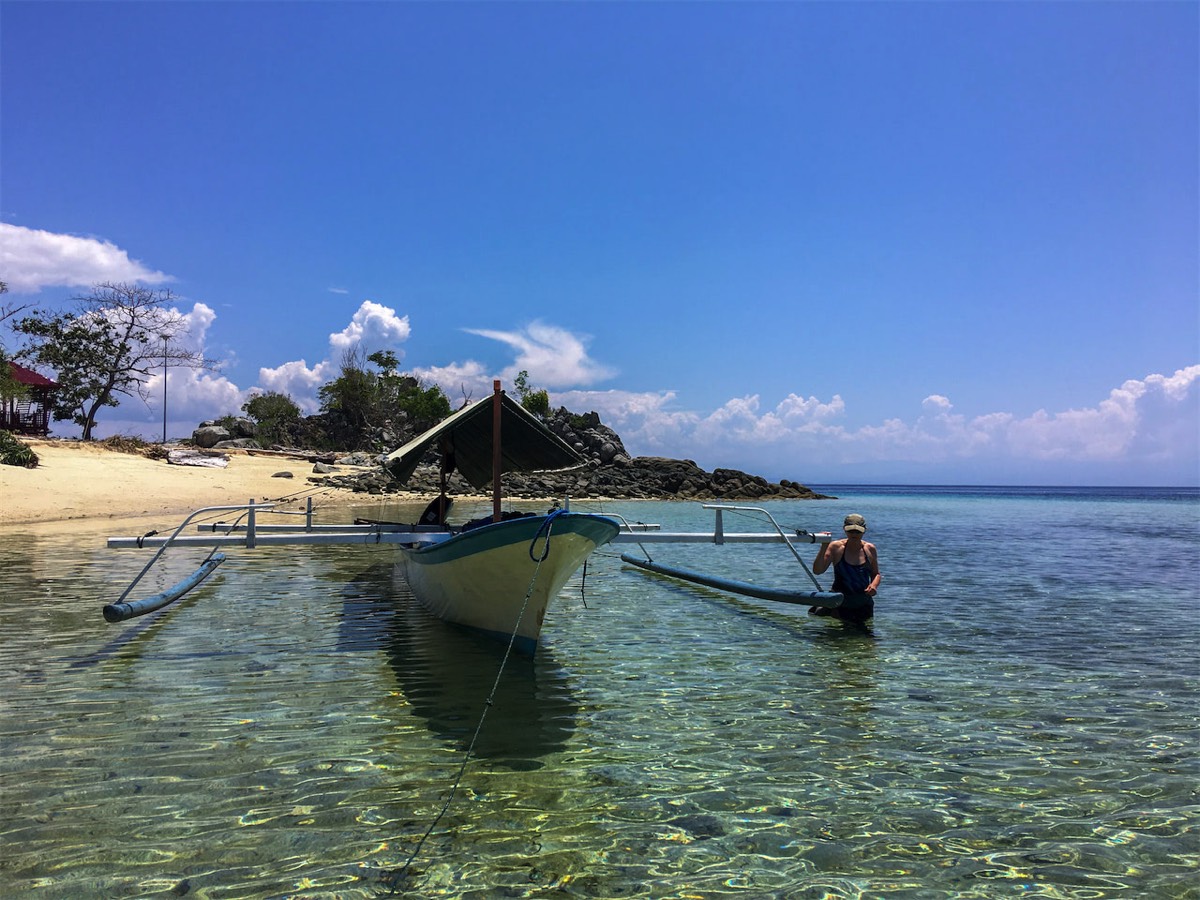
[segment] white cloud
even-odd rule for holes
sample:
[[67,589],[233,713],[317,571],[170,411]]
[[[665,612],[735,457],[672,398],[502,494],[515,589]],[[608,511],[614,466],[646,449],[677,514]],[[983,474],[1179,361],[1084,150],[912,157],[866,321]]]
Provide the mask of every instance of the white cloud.
[[217,317],[215,312],[212,308],[201,302],[196,302],[189,313],[183,313],[173,308],[168,311],[168,315],[178,317],[181,321],[182,327],[179,333],[179,341],[185,348],[197,351],[203,351],[206,345],[208,330]]
[[345,328],[329,335],[330,357],[310,367],[304,359],[285,362],[277,367],[260,367],[257,388],[261,391],[273,391],[289,395],[305,414],[312,414],[319,410],[318,388],[338,377],[342,359],[346,353],[361,349],[367,353],[385,349],[392,349],[400,359],[403,355],[396,345],[407,340],[411,332],[408,316],[398,316],[393,309],[370,300],[362,302]]
[[173,280],[169,275],[148,268],[138,261],[130,259],[126,252],[110,242],[95,238],[56,233],[0,223],[0,271],[13,294],[38,293],[43,287],[87,287],[104,282],[140,282],[146,284],[162,284]]
[[505,382],[510,383],[521,370],[528,371],[532,385],[553,389],[590,385],[614,376],[615,371],[589,358],[586,347],[587,339],[556,326],[535,321],[518,331],[500,331],[480,329],[464,329],[469,333],[504,343],[517,352],[516,360],[499,375]]
[[1200,365],[1196,366],[1126,382],[1093,407],[1052,413],[1043,410],[1022,419],[1003,411],[970,418],[955,413],[949,397],[935,394],[922,401],[923,413],[913,422],[895,418],[852,430],[840,423],[846,408],[838,395],[827,402],[790,395],[772,409],[763,410],[758,395],[735,398],[708,414],[671,410],[676,394],[633,394],[575,391],[552,395],[552,403],[578,411],[596,410],[621,436],[633,455],[663,455],[698,459],[702,465],[733,465],[750,470],[779,467],[792,458],[801,466],[856,467],[860,478],[869,480],[872,470],[898,463],[920,467],[936,475],[944,465],[980,473],[1037,467],[1059,472],[1073,464],[1098,464],[1150,473],[1156,465],[1194,481],[1200,472]]
[[319,402],[317,392],[322,385],[336,378],[340,369],[339,365],[327,360],[321,362],[310,368],[304,360],[287,362],[275,368],[264,367],[259,370],[259,387],[264,391],[271,391],[289,395],[305,414],[313,414],[319,410]]
[[932,412],[943,411],[947,411],[951,409],[952,405],[948,398],[944,396],[935,394],[925,398],[922,404],[924,408]]
[[[226,378],[214,373],[191,369],[167,369],[166,398],[169,417],[198,423],[203,420],[217,418],[226,414],[241,415],[241,406],[245,401],[247,394]],[[162,374],[156,374],[147,383],[149,400],[153,404],[159,404],[163,395]],[[161,405],[157,405],[157,415],[161,417]]]
[[410,334],[410,324],[407,316],[397,316],[394,310],[366,299],[360,306],[345,329],[329,336],[331,350],[337,354],[360,347],[368,353],[390,348],[407,340]]
[[494,379],[486,370],[482,364],[474,361],[462,363],[453,362],[445,366],[418,367],[411,370],[413,375],[427,385],[436,385],[445,393],[450,402],[452,408],[458,408],[464,399],[478,400],[493,393],[492,383]]

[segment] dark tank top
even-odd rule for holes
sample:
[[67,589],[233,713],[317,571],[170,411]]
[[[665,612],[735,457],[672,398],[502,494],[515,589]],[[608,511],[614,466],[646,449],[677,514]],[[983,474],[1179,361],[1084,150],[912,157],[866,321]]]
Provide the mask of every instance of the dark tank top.
[[847,595],[864,594],[874,575],[870,564],[866,557],[864,549],[864,563],[857,565],[848,563],[844,557],[835,564],[832,590]]

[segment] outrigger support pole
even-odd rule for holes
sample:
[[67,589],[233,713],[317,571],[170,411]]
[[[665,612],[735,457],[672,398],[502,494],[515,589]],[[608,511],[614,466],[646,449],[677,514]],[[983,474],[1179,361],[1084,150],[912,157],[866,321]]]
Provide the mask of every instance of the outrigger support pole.
[[177,599],[204,580],[225,558],[223,554],[212,553],[192,576],[168,590],[141,601],[126,604],[125,599],[191,521],[201,513],[240,510],[248,510],[248,532],[244,542],[246,546],[253,547],[255,540],[255,511],[273,509],[274,503],[257,504],[252,498],[248,504],[232,506],[216,506],[201,508],[189,514],[162,544],[156,553],[127,587],[117,601],[103,608],[104,618],[110,622],[117,622],[158,609]]

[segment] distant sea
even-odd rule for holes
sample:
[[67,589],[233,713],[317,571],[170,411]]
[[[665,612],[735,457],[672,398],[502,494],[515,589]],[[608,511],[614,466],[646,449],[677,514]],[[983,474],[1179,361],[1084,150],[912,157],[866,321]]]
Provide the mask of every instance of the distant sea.
[[[837,532],[846,512],[865,515],[885,578],[869,630],[631,570],[607,547],[567,586],[548,615],[536,660],[509,660],[467,766],[462,761],[496,680],[502,648],[430,619],[393,576],[387,548],[235,551],[211,582],[159,615],[110,626],[99,615],[143,565],[145,554],[104,549],[108,525],[5,528],[0,541],[0,896],[50,898],[174,897],[239,898],[469,897],[682,898],[1200,898],[1200,708],[1200,490],[1187,489],[821,486],[838,500],[764,504],[782,526]],[[654,558],[771,585],[805,584],[809,578],[784,547],[653,546]],[[711,528],[713,515],[698,503],[575,503],[572,507],[680,529]],[[196,567],[197,554],[181,550],[139,595],[164,587]],[[414,507],[364,506],[341,514],[410,518]],[[751,513],[726,513],[726,530],[760,530]],[[402,869],[439,813],[444,813],[408,869]]]

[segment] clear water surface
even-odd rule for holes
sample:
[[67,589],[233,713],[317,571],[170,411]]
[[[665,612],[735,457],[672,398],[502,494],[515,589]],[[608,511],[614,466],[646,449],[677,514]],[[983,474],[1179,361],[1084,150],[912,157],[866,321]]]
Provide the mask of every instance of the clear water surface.
[[[465,770],[463,757],[495,683],[503,649],[428,618],[393,575],[386,547],[235,551],[213,580],[161,614],[110,626],[99,615],[143,565],[145,554],[104,549],[104,523],[63,530],[21,526],[0,532],[0,897],[286,897],[875,898],[1200,898],[1197,699],[1200,677],[1200,504],[1196,491],[835,488],[839,501],[769,503],[781,524],[835,532],[847,511],[865,514],[886,576],[870,631],[631,570],[612,547],[597,554],[550,610],[536,660],[509,660]],[[656,559],[771,585],[805,584],[806,574],[781,547],[652,547]],[[573,504],[679,530],[711,527],[712,513],[693,503]],[[193,570],[202,553],[180,550],[143,593],[164,587]],[[411,520],[417,509],[373,507],[351,511]],[[726,519],[727,530],[758,530],[761,523]]]

